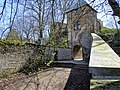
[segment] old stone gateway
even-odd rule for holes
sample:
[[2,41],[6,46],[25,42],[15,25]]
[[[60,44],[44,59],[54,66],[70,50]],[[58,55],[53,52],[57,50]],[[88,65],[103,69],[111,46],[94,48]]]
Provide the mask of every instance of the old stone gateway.
[[73,49],[73,53],[74,55],[73,54],[74,59],[80,59],[78,60],[82,59],[82,49],[80,45],[75,45]]
[[[82,59],[82,48],[83,46],[80,44],[85,42],[86,44],[83,45],[85,45],[84,47],[88,44],[92,44],[88,42],[90,41],[91,42],[93,41],[89,38],[86,39],[90,39],[87,41],[85,39],[86,37],[92,37],[88,34],[94,33],[92,32],[97,33],[99,33],[101,28],[101,24],[97,18],[97,11],[91,7],[88,3],[83,0],[78,0],[77,2],[72,4],[68,10],[66,12],[67,18],[67,22],[68,38],[69,48],[73,49],[71,50],[72,58],[75,59]],[[88,45],[89,49],[92,47]],[[86,28],[86,29],[84,28],[85,26]],[[84,38],[84,39],[80,39],[83,38]],[[85,29],[82,29],[83,28]]]

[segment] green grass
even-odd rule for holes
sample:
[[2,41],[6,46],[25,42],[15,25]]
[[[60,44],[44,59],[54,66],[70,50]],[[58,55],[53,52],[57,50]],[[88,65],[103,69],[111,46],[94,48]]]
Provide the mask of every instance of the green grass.
[[0,44],[7,45],[11,44],[14,45],[24,45],[25,43],[25,42],[17,40],[10,40],[0,39]]
[[114,80],[92,80],[91,83],[91,90],[120,90],[120,81]]
[[6,78],[12,75],[16,74],[16,72],[3,72],[1,73],[0,74],[0,79]]

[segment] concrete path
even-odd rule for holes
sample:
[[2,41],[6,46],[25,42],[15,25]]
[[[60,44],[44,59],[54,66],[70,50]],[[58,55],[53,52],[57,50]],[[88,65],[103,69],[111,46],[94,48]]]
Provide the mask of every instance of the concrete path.
[[102,77],[103,78],[111,78],[111,76],[115,78],[119,78],[120,74],[120,58],[112,49],[102,38],[97,35],[93,33],[92,35],[93,37],[93,42],[91,52],[90,62],[89,64],[90,70],[89,68],[90,73],[93,73],[95,75],[94,78]]

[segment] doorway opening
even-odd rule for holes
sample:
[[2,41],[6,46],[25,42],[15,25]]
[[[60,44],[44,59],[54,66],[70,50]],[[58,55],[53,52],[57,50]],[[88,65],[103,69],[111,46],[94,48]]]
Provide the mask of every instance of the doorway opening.
[[73,49],[73,54],[74,60],[82,60],[83,56],[82,58],[82,47],[81,49],[80,45],[75,45]]

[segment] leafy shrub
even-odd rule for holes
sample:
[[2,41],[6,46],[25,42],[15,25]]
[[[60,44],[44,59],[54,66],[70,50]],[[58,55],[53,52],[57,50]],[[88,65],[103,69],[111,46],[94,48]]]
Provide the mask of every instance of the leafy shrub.
[[12,45],[10,44],[15,45],[24,45],[25,43],[25,42],[18,40],[10,40],[0,39],[0,44],[8,45]]
[[113,34],[117,33],[117,30],[116,29],[112,29],[104,27],[101,29],[101,34],[106,34],[104,35],[109,34]]

